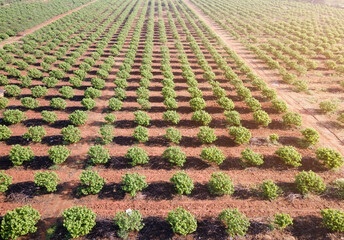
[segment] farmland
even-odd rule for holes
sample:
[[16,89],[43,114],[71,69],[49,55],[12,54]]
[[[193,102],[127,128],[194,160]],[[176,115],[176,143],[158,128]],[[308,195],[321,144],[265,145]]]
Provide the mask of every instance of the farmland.
[[[303,120],[304,114],[296,111],[259,75],[209,25],[189,7],[196,7],[218,20],[216,15],[208,9],[204,1],[159,0],[105,1],[97,0],[21,38],[19,42],[4,45],[0,52],[0,89],[6,90],[5,96],[0,98],[0,171],[0,202],[0,214],[3,218],[1,236],[6,239],[16,236],[5,223],[6,212],[23,206],[32,219],[27,225],[35,225],[38,230],[27,227],[24,239],[64,239],[70,237],[85,239],[113,239],[129,235],[129,239],[181,239],[182,234],[191,239],[227,239],[231,236],[244,235],[244,239],[280,239],[291,237],[298,239],[339,239],[344,227],[332,228],[326,225],[327,212],[321,209],[343,209],[343,187],[341,167],[344,159],[323,137],[323,132],[314,130],[315,126]],[[126,231],[121,228],[122,218],[142,219],[144,224]],[[289,214],[294,222],[282,231],[277,220],[286,216],[279,213]],[[229,229],[228,216],[240,217],[241,229]],[[175,227],[179,214],[188,220],[188,229]],[[237,39],[241,39],[241,29],[223,24]],[[219,16],[228,17],[221,9],[223,1],[213,1]],[[77,229],[74,217],[81,215],[87,224]],[[241,1],[227,1],[240,6]],[[287,69],[289,73],[295,74],[295,69]]]

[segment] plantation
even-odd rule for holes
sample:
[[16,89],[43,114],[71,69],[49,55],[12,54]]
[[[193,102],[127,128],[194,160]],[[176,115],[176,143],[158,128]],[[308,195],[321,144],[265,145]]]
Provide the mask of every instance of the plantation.
[[[258,73],[245,62],[191,7],[196,5],[238,40],[247,38],[248,51],[262,52],[270,67],[276,69],[298,89],[306,88],[301,76],[322,66],[322,59],[312,60],[311,51],[330,56],[335,47],[340,52],[340,25],[336,24],[339,30],[328,39],[316,44],[319,35],[313,36],[312,45],[304,49],[305,41],[298,41],[302,36],[309,40],[311,30],[300,34],[302,27],[274,23],[264,24],[265,18],[259,18],[259,24],[242,18],[261,14],[264,8],[271,9],[269,0],[254,0],[254,6],[264,3],[255,10],[244,2],[233,0],[211,0],[208,5],[204,0],[136,0],[127,1],[97,0],[21,38],[20,42],[6,43],[0,51],[0,89],[6,89],[5,96],[0,98],[0,194],[1,238],[10,240],[23,235],[25,239],[182,239],[228,239],[242,236],[246,239],[325,239],[330,236],[339,239],[344,230],[343,209],[343,194],[339,194],[344,159],[340,152],[324,139],[322,130],[303,118],[306,114],[295,109]],[[295,45],[280,57],[294,53],[288,64],[275,60],[266,50],[279,49],[286,43]],[[341,106],[340,101],[329,101],[321,104],[319,111],[326,117],[337,118],[336,113]],[[326,64],[331,71],[338,70],[339,57],[334,56]],[[309,6],[288,1],[288,13],[296,13],[296,6]],[[11,1],[9,8],[17,4],[39,4],[31,1]],[[237,5],[234,16],[225,11]],[[340,9],[333,9],[333,16],[342,16]],[[296,55],[296,49],[306,51],[300,56]],[[322,45],[323,51],[315,50],[317,45]],[[75,1],[76,6],[88,2]],[[329,13],[333,8],[325,7]]]

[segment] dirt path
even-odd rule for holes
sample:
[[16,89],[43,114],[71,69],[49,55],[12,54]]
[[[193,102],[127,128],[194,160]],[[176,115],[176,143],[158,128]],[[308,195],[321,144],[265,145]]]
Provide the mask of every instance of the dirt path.
[[97,1],[98,0],[94,0],[90,2],[74,9],[59,15],[52,18],[46,21],[42,22],[42,23],[24,31],[20,32],[15,36],[9,38],[1,42],[0,43],[0,48],[1,48],[6,44],[10,44],[14,42],[19,42],[21,38],[27,35],[28,34],[30,34],[39,29],[61,18],[72,13],[81,9]]
[[254,54],[246,49],[244,45],[232,37],[220,26],[189,0],[183,0],[190,8],[198,14],[199,18],[211,27],[215,33],[219,35],[224,42],[234,51],[238,54],[238,55],[254,72],[268,83],[270,87],[276,90],[280,98],[287,102],[290,110],[298,112],[303,116],[303,127],[311,127],[317,130],[321,136],[320,144],[324,146],[331,147],[344,154],[344,151],[342,147],[344,144],[339,135],[334,132],[328,127],[324,126],[329,120],[326,115],[318,114],[314,110],[314,106],[306,101],[304,94],[294,92],[290,89],[290,85],[288,85],[281,83],[281,76],[276,71],[266,70],[266,64],[257,59]]

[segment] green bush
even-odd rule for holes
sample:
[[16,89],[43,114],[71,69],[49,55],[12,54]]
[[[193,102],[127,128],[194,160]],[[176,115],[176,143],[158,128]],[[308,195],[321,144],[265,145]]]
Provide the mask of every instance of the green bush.
[[178,194],[182,195],[183,194],[191,194],[191,192],[194,188],[193,180],[183,171],[182,172],[178,172],[171,177],[170,180],[173,183]]
[[279,187],[272,181],[270,180],[266,180],[268,181],[264,181],[261,187],[262,195],[265,198],[271,201],[276,199],[279,195],[281,191]]
[[33,78],[38,79],[42,77],[43,75],[43,74],[40,70],[33,68],[31,70],[30,68],[27,72],[28,76]]
[[270,100],[276,99],[277,95],[277,92],[273,89],[266,87],[264,89],[263,87],[262,94],[265,98],[266,98]]
[[78,190],[79,192],[80,193],[84,195],[95,194],[99,193],[102,189],[106,181],[104,178],[100,177],[97,171],[91,171],[83,170],[80,176],[81,185]]
[[17,208],[12,211],[7,211],[2,220],[0,234],[3,239],[15,239],[21,236],[27,235],[29,233],[34,233],[38,230],[35,226],[40,219],[40,215],[38,211],[34,209],[29,205]]
[[86,122],[88,118],[87,112],[79,110],[74,111],[73,113],[69,115],[69,120],[72,124],[77,125],[84,125]]
[[22,82],[20,83],[23,88],[27,88],[31,86],[32,85],[32,81],[30,77],[26,76],[20,76],[18,79],[18,81]]
[[241,119],[239,113],[236,111],[225,111],[224,114],[226,118],[228,124],[231,125],[241,126]]
[[246,87],[242,86],[241,86],[237,88],[237,94],[240,98],[244,99],[252,97],[250,89]]
[[249,143],[251,136],[251,132],[247,128],[239,126],[240,127],[238,127],[233,126],[229,128],[229,135],[233,136],[235,138],[234,141],[236,143],[241,144],[245,143]]
[[250,225],[250,223],[247,217],[236,209],[224,209],[218,216],[218,218],[222,221],[223,221],[226,226],[226,232],[228,232],[231,237],[240,236],[244,236],[246,233]]
[[111,124],[115,122],[116,121],[116,117],[115,114],[109,113],[111,114],[107,114],[104,118],[105,121],[109,124]]
[[10,109],[12,110],[7,110],[4,112],[3,113],[4,118],[2,119],[6,122],[11,124],[15,124],[19,123],[23,121],[27,118],[24,112],[21,111],[17,109],[14,110]]
[[81,104],[88,110],[89,110],[93,109],[96,105],[96,101],[91,98],[84,98],[81,100]]
[[56,109],[64,110],[66,108],[67,104],[65,100],[61,98],[58,97],[56,98],[51,99],[50,104],[50,106]]
[[167,87],[163,87],[161,93],[165,99],[168,98],[176,98],[177,96],[177,95],[173,88]]
[[111,98],[109,101],[109,108],[114,111],[118,111],[122,108],[123,104],[123,102],[116,98]]
[[150,117],[146,112],[142,111],[137,111],[135,112],[134,113],[135,117],[134,122],[140,125],[147,126],[150,124],[151,119]]
[[90,98],[94,99],[95,98],[99,98],[102,94],[102,92],[101,91],[97,89],[92,87],[88,87],[84,92],[84,97],[86,98]]
[[200,153],[201,158],[210,162],[213,162],[219,165],[225,160],[225,157],[221,150],[214,146],[210,147],[207,147],[203,148],[201,154]]
[[175,98],[166,98],[163,103],[166,107],[169,110],[176,109],[178,108],[178,104]]
[[197,135],[198,139],[203,143],[211,143],[217,140],[217,137],[214,132],[214,129],[211,128],[207,126],[203,126],[199,128],[201,129]]
[[106,84],[105,80],[98,78],[92,78],[91,81],[92,86],[97,89],[99,89],[99,90],[104,88],[105,86],[105,82]]
[[31,87],[31,92],[33,97],[38,98],[42,97],[48,94],[48,91],[46,87],[44,86],[42,86],[38,85],[40,86],[36,86],[32,88]]
[[147,128],[142,126],[139,126],[134,129],[133,137],[137,140],[141,142],[147,142],[149,138],[148,128],[147,130]]
[[128,149],[126,154],[125,155],[126,158],[131,160],[131,162],[129,162],[130,165],[135,166],[139,164],[144,164],[148,163],[149,159],[147,152],[143,149],[139,147],[132,147]]
[[222,97],[220,98],[216,101],[220,106],[226,110],[230,110],[234,109],[235,106],[232,100],[227,97]]
[[72,125],[68,125],[68,126],[63,128],[60,133],[63,135],[63,140],[71,144],[75,143],[79,141],[80,141],[81,137],[81,130],[76,127]]
[[151,109],[151,106],[150,101],[149,101],[145,99],[137,99],[137,103],[140,105],[141,109],[146,110]]
[[186,235],[196,231],[197,227],[197,221],[196,219],[191,213],[180,207],[179,207],[174,210],[170,211],[166,220],[167,220],[172,227],[173,232],[181,235],[186,236]]
[[278,213],[274,215],[274,224],[278,226],[279,229],[283,229],[290,225],[293,225],[293,218],[292,218],[287,214],[282,214],[284,213],[278,214]]
[[116,224],[119,228],[119,232],[118,230],[117,234],[120,238],[127,239],[128,235],[131,231],[140,231],[144,226],[142,217],[139,211],[137,210],[133,210],[129,209],[125,211],[117,211],[114,220],[115,226]]
[[93,164],[103,164],[107,163],[110,158],[109,150],[106,148],[101,147],[103,146],[98,145],[94,145],[89,148],[88,153],[87,153],[90,160]]
[[112,142],[115,136],[115,132],[114,128],[110,125],[108,124],[106,124],[102,126],[98,132],[99,133],[100,133],[102,137],[102,141],[104,144],[108,144]]
[[65,77],[65,72],[59,69],[54,69],[49,72],[49,76],[57,79],[61,79]]
[[25,98],[21,98],[21,104],[25,107],[29,109],[34,109],[38,107],[40,103],[38,100],[31,97],[23,97]]
[[211,118],[210,114],[203,110],[198,110],[200,111],[195,111],[192,116],[191,119],[192,120],[197,122],[201,124],[207,126],[205,125],[209,125],[212,120],[212,116]]
[[8,190],[8,188],[12,183],[13,177],[9,176],[2,170],[0,173],[0,192],[4,192]]
[[0,85],[6,85],[10,82],[9,81],[6,75],[0,74]]
[[60,145],[56,146],[52,146],[48,151],[49,157],[49,159],[53,161],[54,164],[60,164],[64,162],[69,156],[71,154],[71,150],[70,150],[65,146]]
[[297,152],[295,148],[291,146],[284,146],[275,151],[276,156],[277,155],[288,165],[295,167],[301,166],[301,162],[302,156],[301,154]]
[[169,162],[178,166],[181,167],[183,166],[186,160],[186,156],[185,152],[181,151],[181,148],[179,147],[175,147],[173,146],[168,148],[164,151],[162,156],[168,160]]
[[39,187],[45,188],[47,192],[55,192],[57,189],[58,182],[60,181],[57,174],[53,171],[51,172],[47,171],[45,172],[36,172],[35,175],[34,180],[35,184]]
[[62,214],[64,218],[63,222],[63,226],[66,227],[66,228],[70,235],[74,238],[88,234],[96,224],[95,220],[96,218],[96,214],[91,210],[85,207],[72,207],[70,208],[65,210]]
[[59,82],[60,81],[53,77],[44,77],[42,81],[44,83],[45,83],[48,88],[52,88],[56,86]]
[[282,117],[283,123],[288,126],[294,125],[297,126],[301,126],[302,124],[302,117],[299,113],[293,112],[289,112],[285,113]]
[[226,194],[227,195],[232,195],[234,192],[234,186],[233,182],[229,176],[221,172],[216,172],[218,173],[212,173],[211,178],[209,181],[208,186],[209,191],[211,195],[216,195],[221,196]]
[[6,90],[5,94],[8,96],[11,96],[16,97],[20,95],[21,93],[21,88],[19,86],[15,85],[7,85],[5,86],[4,87],[5,92]]
[[264,163],[263,159],[263,155],[260,154],[253,151],[249,148],[247,148],[241,152],[242,158],[240,158],[250,165],[254,166],[258,166]]
[[117,87],[117,88],[114,89],[114,91],[116,98],[120,99],[118,100],[123,100],[127,98],[126,91],[125,89]]
[[124,176],[122,176],[123,179],[121,183],[125,185],[123,187],[122,185],[122,190],[129,193],[132,197],[136,196],[136,192],[142,190],[148,186],[145,180],[146,177],[137,173],[133,173],[131,174],[127,172]]
[[271,122],[272,121],[268,114],[269,113],[267,113],[263,110],[258,110],[253,113],[253,118],[256,123],[264,126],[268,126]]
[[30,161],[34,158],[34,154],[31,148],[32,147],[25,147],[18,145],[20,144],[15,144],[11,149],[9,153],[9,158],[12,163],[16,166],[22,165],[24,161]]
[[179,144],[179,143],[181,139],[182,138],[181,133],[178,129],[171,127],[167,129],[166,130],[166,134],[164,136],[165,138],[174,143]]
[[0,109],[2,109],[6,108],[9,103],[9,102],[8,98],[4,97],[0,97]]
[[75,94],[73,88],[69,86],[63,86],[59,89],[59,93],[63,94],[62,95],[62,97],[69,99],[73,98]]
[[301,173],[295,175],[295,179],[294,183],[296,184],[296,189],[301,193],[304,195],[310,193],[320,194],[321,193],[326,189],[326,185],[324,183],[322,178],[318,175],[312,171],[311,170],[307,172],[306,171],[302,171]]
[[320,140],[320,136],[318,132],[315,129],[311,128],[307,128],[305,129],[300,131],[302,134],[303,135],[302,144],[303,145],[306,147],[313,146],[311,145],[316,145],[319,141]]
[[288,107],[285,101],[279,99],[275,99],[271,101],[272,104],[272,108],[279,113],[282,113],[287,112],[288,108]]
[[82,80],[78,77],[70,77],[69,79],[69,83],[73,85],[74,87],[78,88],[82,86]]
[[336,111],[338,107],[338,104],[336,102],[330,101],[323,101],[319,103],[319,106],[321,110],[325,113],[330,113]]
[[8,127],[4,125],[0,125],[0,141],[5,140],[10,138],[13,133]]
[[324,162],[324,164],[325,164],[332,169],[338,168],[342,166],[344,162],[344,158],[342,157],[340,153],[333,149],[329,148],[319,148],[315,151],[317,159]]
[[173,124],[178,124],[180,120],[180,118],[179,114],[175,111],[171,110],[166,111],[163,115],[163,119],[172,123]]
[[190,87],[189,89],[188,87],[188,92],[190,93],[192,98],[201,98],[203,97],[203,93],[202,92],[199,88],[195,87]]
[[269,141],[274,144],[277,144],[279,140],[279,138],[278,134],[273,134],[269,135]]
[[53,122],[57,121],[58,117],[57,114],[51,111],[43,110],[41,113],[41,115],[44,121],[46,121],[48,123],[55,123]]
[[140,87],[136,90],[136,94],[139,99],[144,99],[148,100],[150,95],[150,91],[146,88],[142,87]]
[[344,230],[344,212],[341,211],[336,209],[323,209],[322,208],[321,213],[323,220],[323,222],[327,229],[328,229],[331,231],[339,232],[343,232]]
[[43,126],[33,126],[29,127],[27,132],[24,135],[23,133],[23,138],[25,139],[32,140],[34,142],[41,142],[43,137],[46,135],[46,132]]
[[205,100],[203,98],[197,97],[196,98],[192,98],[189,102],[190,106],[193,110],[194,111],[196,111],[204,109],[206,106]]

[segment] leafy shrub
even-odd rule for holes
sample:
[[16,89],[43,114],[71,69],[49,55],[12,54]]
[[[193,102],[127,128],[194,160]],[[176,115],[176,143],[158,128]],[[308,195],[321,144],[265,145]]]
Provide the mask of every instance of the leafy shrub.
[[237,94],[240,98],[245,99],[251,97],[252,97],[250,89],[246,87],[242,86],[241,86],[237,88]]
[[275,99],[271,101],[272,105],[272,108],[279,113],[283,113],[287,111],[288,109],[288,107],[285,101],[279,99]]
[[127,98],[126,91],[125,89],[117,87],[117,88],[114,89],[115,96],[120,100],[123,100]]
[[90,161],[94,164],[103,164],[107,163],[110,158],[109,150],[107,148],[103,148],[103,147],[99,145],[95,145],[90,147],[87,154],[90,159]]
[[33,97],[38,98],[42,97],[48,94],[48,91],[46,87],[42,86],[38,85],[40,86],[36,86],[32,88],[31,87],[31,92]]
[[211,143],[217,140],[217,137],[214,132],[214,129],[211,128],[207,126],[203,126],[199,128],[201,129],[197,135],[198,139],[203,143]]
[[86,77],[87,73],[86,71],[82,70],[76,70],[72,73],[74,73],[75,77],[77,77],[81,80],[82,80]]
[[15,239],[21,236],[23,236],[29,233],[34,233],[38,230],[35,226],[40,219],[40,215],[38,211],[34,209],[29,205],[17,208],[12,211],[7,211],[2,220],[1,225],[1,229],[0,234],[3,239]]
[[30,161],[34,158],[34,154],[31,148],[32,147],[25,147],[18,145],[20,144],[15,144],[11,149],[9,153],[9,158],[12,163],[16,166],[22,165],[24,161]]
[[196,111],[204,109],[206,106],[206,104],[203,98],[197,97],[196,98],[192,98],[189,102],[190,106],[193,110],[194,111]]
[[101,91],[97,89],[92,87],[88,87],[84,92],[84,97],[87,98],[92,98],[92,99],[100,97],[102,94],[102,92]]
[[284,147],[280,147],[277,151],[276,149],[275,154],[279,156],[286,164],[295,167],[301,166],[301,163],[302,155],[296,151],[294,147],[290,146],[282,146]]
[[82,86],[82,80],[78,77],[70,77],[69,79],[69,83],[73,85],[74,87],[78,88]]
[[43,74],[40,70],[33,68],[31,70],[30,68],[27,72],[28,76],[33,78],[38,79],[42,77],[43,75]]
[[269,135],[269,141],[274,144],[277,144],[279,140],[279,138],[278,134],[273,134]]
[[73,88],[69,86],[63,86],[59,89],[59,93],[63,94],[62,95],[62,97],[69,99],[73,98],[75,94]]
[[226,118],[228,124],[232,125],[241,126],[241,119],[239,113],[240,112],[234,111],[225,111],[224,114]]
[[0,74],[0,85],[6,85],[10,82],[9,81],[6,75]]
[[150,117],[146,112],[142,111],[138,111],[134,112],[135,117],[134,122],[140,125],[147,126],[151,123],[150,122],[151,118]]
[[212,173],[211,178],[209,181],[208,186],[209,191],[211,195],[216,195],[221,196],[225,194],[230,195],[232,195],[234,192],[234,185],[232,181],[229,176],[221,172],[216,172],[218,173]]
[[9,103],[9,102],[8,98],[4,97],[0,97],[0,109],[2,109],[6,108]]
[[148,141],[149,137],[148,129],[147,128],[142,126],[139,126],[134,129],[133,137],[137,140],[141,142],[145,142]]
[[225,159],[225,157],[221,150],[214,146],[210,147],[203,148],[201,154],[200,153],[201,158],[207,160],[207,161],[217,163],[215,164],[220,165]]
[[259,111],[257,110],[263,111],[259,109],[261,109],[261,105],[259,101],[253,97],[248,97],[250,98],[246,98],[245,101],[245,102],[250,109],[250,110],[255,111]]
[[81,104],[88,110],[89,110],[93,109],[96,105],[96,101],[91,98],[84,98],[81,100]]
[[180,141],[182,136],[181,137],[181,133],[178,129],[171,127],[167,129],[166,130],[166,134],[164,136],[165,138],[174,143],[179,144]]
[[273,89],[266,87],[264,89],[263,87],[262,94],[263,96],[268,99],[271,100],[275,99],[277,96],[277,92]]
[[104,118],[105,121],[110,124],[115,122],[116,121],[116,117],[115,114],[109,113],[111,114],[107,114]]
[[55,192],[57,189],[58,182],[60,181],[57,174],[53,171],[51,172],[47,171],[45,172],[36,172],[35,175],[34,181],[37,186],[40,187],[45,188],[47,192]]
[[163,103],[166,107],[169,110],[176,109],[178,108],[178,104],[176,100],[173,98],[166,98]]
[[194,112],[191,118],[191,120],[195,121],[201,124],[207,126],[205,125],[209,125],[212,120],[212,118],[206,111],[202,110],[199,110]]
[[278,226],[279,229],[283,229],[290,225],[293,225],[293,218],[292,218],[287,214],[282,214],[284,213],[278,214],[278,213],[274,215],[274,224]]
[[293,112],[288,112],[282,116],[283,123],[286,125],[291,126],[291,125],[300,126],[302,125],[302,117],[299,113]]
[[220,98],[216,101],[220,106],[226,110],[230,110],[234,109],[235,106],[232,100],[227,97],[222,97]]
[[5,92],[6,90],[5,94],[8,96],[11,96],[16,97],[20,95],[21,93],[21,88],[19,86],[15,85],[6,85],[4,88]]
[[295,175],[295,180],[294,182],[298,191],[303,194],[314,193],[318,194],[323,192],[324,191],[326,187],[324,183],[323,184],[323,179],[318,175],[312,171],[311,170],[307,172],[306,171],[302,171],[301,173]]
[[44,77],[42,81],[44,83],[45,83],[48,88],[52,88],[56,86],[59,82],[59,80],[53,77]]
[[173,88],[167,87],[163,87],[161,93],[165,99],[168,98],[176,98],[177,96],[177,95]]
[[176,174],[172,175],[171,179],[170,180],[174,185],[177,192],[177,193],[181,195],[185,193],[186,194],[191,194],[191,192],[194,188],[193,180],[183,171],[182,172],[178,171]]
[[218,216],[221,221],[223,221],[226,226],[226,232],[228,232],[231,237],[240,236],[244,236],[246,233],[250,224],[250,223],[246,216],[238,211],[237,209],[225,209]]
[[62,214],[64,218],[63,222],[63,226],[67,229],[70,235],[74,238],[88,234],[96,224],[95,220],[96,218],[96,214],[91,210],[85,207],[72,207],[70,208],[65,210]]
[[197,221],[196,219],[191,213],[180,207],[179,207],[174,210],[170,211],[166,220],[171,224],[173,232],[176,233],[186,236],[186,235],[196,231],[197,227]]
[[81,137],[81,133],[80,129],[77,128],[72,125],[68,125],[68,126],[63,128],[60,133],[63,135],[63,140],[71,144],[80,141]]
[[321,213],[323,220],[323,222],[327,229],[331,230],[329,231],[343,232],[344,230],[344,212],[341,211],[336,209],[323,209],[322,208]]
[[185,152],[181,151],[181,148],[179,147],[173,147],[173,146],[168,148],[164,151],[162,156],[167,159],[168,159],[169,162],[178,166],[181,167],[183,166],[186,160],[186,156]]
[[127,239],[128,235],[131,231],[140,231],[144,226],[142,217],[139,211],[137,210],[133,210],[129,209],[126,211],[120,211],[116,212],[116,214],[114,220],[115,225],[118,225],[119,229],[120,230],[116,233],[120,238]]
[[48,123],[55,123],[53,122],[57,121],[58,117],[57,114],[51,111],[43,110],[41,113],[41,115],[44,121],[46,121]]
[[56,109],[64,110],[66,108],[67,104],[65,100],[61,98],[58,97],[56,98],[51,99],[50,104],[50,106]]
[[180,120],[179,118],[180,118],[179,114],[175,111],[171,110],[166,111],[163,115],[163,119],[172,123],[173,124],[178,124]]
[[12,110],[7,110],[4,112],[3,113],[4,118],[2,119],[6,122],[11,124],[15,124],[19,123],[23,121],[27,118],[24,112],[21,111],[17,109],[14,110],[10,109]]
[[323,101],[319,103],[319,106],[321,110],[325,113],[330,113],[336,111],[338,107],[338,104],[336,102],[330,101]]
[[57,79],[61,79],[65,77],[65,72],[59,69],[54,69],[49,72],[49,76]]
[[131,162],[129,162],[130,165],[135,166],[139,164],[144,164],[148,163],[149,159],[147,152],[143,149],[139,147],[132,147],[128,149],[126,155],[125,153],[125,157],[131,160]]
[[247,128],[239,126],[240,127],[238,127],[233,126],[229,128],[229,135],[233,136],[235,138],[234,141],[234,142],[239,144],[248,143],[250,140],[251,136],[251,132]]
[[74,111],[72,114],[69,115],[69,120],[70,120],[72,124],[77,125],[84,125],[86,122],[88,118],[87,112],[79,110]]
[[50,161],[51,159],[54,163],[55,164],[60,164],[64,162],[69,156],[71,152],[66,146],[59,145],[57,146],[52,146],[48,151]]
[[126,80],[127,79],[119,78],[115,80],[114,83],[115,85],[116,83],[116,86],[120,88],[124,88],[128,87],[128,84]]
[[21,98],[21,104],[25,107],[30,109],[34,109],[38,107],[40,102],[36,99],[29,97],[23,97],[25,98]]
[[151,106],[150,101],[149,101],[145,99],[137,99],[138,104],[140,105],[141,109],[146,110],[151,109]]
[[96,194],[101,191],[106,181],[104,178],[100,177],[97,171],[91,171],[83,170],[80,176],[81,185],[78,190],[81,194],[86,195],[92,194]]
[[192,98],[201,98],[203,97],[203,93],[202,92],[199,88],[195,87],[190,87],[189,89],[188,87],[188,92],[190,93]]
[[99,133],[101,134],[103,143],[106,144],[111,143],[113,141],[115,134],[114,128],[110,125],[106,124],[102,126],[98,132]]
[[320,137],[318,132],[315,129],[311,128],[307,128],[303,130],[301,130],[302,136],[303,134],[302,144],[306,146],[307,147],[314,145],[316,145],[319,141]]
[[277,198],[278,197],[281,190],[280,189],[273,181],[269,180],[265,181],[264,181],[261,187],[262,192],[262,196],[265,198],[266,198],[271,201]]
[[257,166],[258,166],[264,163],[263,159],[263,155],[260,154],[253,151],[249,148],[247,148],[241,152],[242,158],[240,158],[250,165]]
[[10,176],[9,176],[2,170],[0,173],[0,192],[4,192],[8,190],[8,188],[12,183],[13,178]]
[[334,168],[338,168],[343,165],[344,161],[344,159],[341,155],[340,153],[333,149],[329,148],[319,148],[315,151],[317,159],[324,162],[324,164],[325,164],[332,169]]
[[259,111],[255,111],[253,114],[254,121],[258,124],[265,126],[267,126],[271,123],[271,119],[268,114],[269,113],[267,113],[263,110],[257,110]]
[[135,196],[137,191],[140,191],[147,187],[149,187],[148,186],[145,180],[146,177],[137,173],[133,173],[131,174],[127,172],[123,177],[122,175],[123,181],[122,179],[122,184],[124,184],[124,186],[122,186],[122,190],[126,192],[129,192],[130,196],[134,197]]
[[140,99],[146,99],[148,100],[150,95],[150,91],[146,88],[142,87],[139,87],[136,91],[137,97]]
[[5,140],[10,138],[13,133],[8,127],[4,125],[0,125],[0,141]]
[[30,139],[34,142],[41,142],[43,137],[46,135],[46,132],[43,126],[31,126],[30,128],[29,126],[27,133],[23,134],[23,138],[26,139],[30,140]]
[[114,111],[118,111],[122,108],[123,102],[116,98],[111,98],[109,101],[109,108]]
[[18,78],[18,81],[22,82],[20,83],[23,88],[27,88],[31,86],[32,85],[32,81],[30,77],[26,76],[22,76]]
[[105,86],[105,80],[98,78],[92,78],[91,81],[92,86],[97,89],[103,89]]

